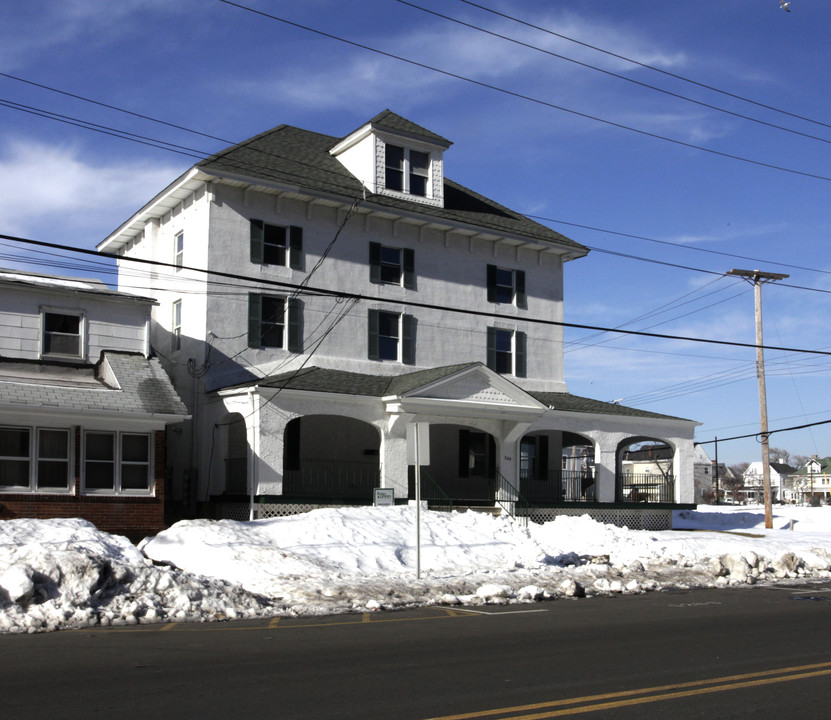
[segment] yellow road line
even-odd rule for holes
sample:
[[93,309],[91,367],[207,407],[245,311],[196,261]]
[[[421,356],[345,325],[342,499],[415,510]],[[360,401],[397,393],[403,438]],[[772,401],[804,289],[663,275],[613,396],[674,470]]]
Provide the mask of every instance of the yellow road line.
[[178,623],[172,622],[166,624],[160,628],[160,631],[169,631],[177,627]]
[[[644,704],[671,699],[784,682],[827,675],[831,675],[831,661],[808,665],[783,668],[698,681],[692,681],[625,691],[592,695],[490,710],[437,717],[429,720],[464,720],[500,716],[514,720],[538,720],[639,704]],[[522,712],[547,709],[545,708],[562,708],[527,715],[516,715]],[[577,707],[563,708],[566,705],[581,705]]]
[[281,619],[279,616],[271,619],[268,625],[269,628],[276,628],[279,623]]

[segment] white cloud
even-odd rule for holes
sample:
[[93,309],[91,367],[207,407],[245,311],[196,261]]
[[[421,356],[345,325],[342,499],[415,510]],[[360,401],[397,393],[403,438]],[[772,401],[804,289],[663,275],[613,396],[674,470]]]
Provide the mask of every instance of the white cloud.
[[63,232],[99,232],[90,242],[95,242],[175,178],[179,171],[172,165],[145,162],[118,161],[108,164],[84,159],[80,147],[69,145],[51,145],[22,138],[8,140],[0,150],[0,216],[3,220],[3,233],[25,235],[33,228],[50,224]]

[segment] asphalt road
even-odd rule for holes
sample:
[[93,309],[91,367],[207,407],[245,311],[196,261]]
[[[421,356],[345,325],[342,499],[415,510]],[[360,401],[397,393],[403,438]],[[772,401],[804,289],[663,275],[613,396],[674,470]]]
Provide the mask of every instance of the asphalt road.
[[66,719],[87,718],[301,718],[383,720],[546,718],[577,715],[599,718],[808,718],[831,718],[831,583],[795,587],[697,591],[569,600],[476,609],[426,608],[402,612],[214,624],[163,625],[0,636],[0,706],[3,717]]

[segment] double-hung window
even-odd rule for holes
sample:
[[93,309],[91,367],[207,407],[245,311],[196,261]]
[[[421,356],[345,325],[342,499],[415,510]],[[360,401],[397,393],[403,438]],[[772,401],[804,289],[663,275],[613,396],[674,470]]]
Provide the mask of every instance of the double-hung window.
[[41,317],[42,329],[42,356],[53,356],[79,358],[83,357],[83,343],[84,316],[79,313],[67,313],[56,311],[44,310]]
[[249,319],[248,336],[248,346],[256,348],[266,348],[287,349],[291,352],[302,352],[302,301],[297,298],[289,298],[256,293],[250,293],[248,315]]
[[429,193],[430,177],[430,154],[428,153],[386,143],[385,148],[385,189],[392,190],[421,197],[427,197]]
[[174,264],[177,270],[183,266],[184,252],[184,234],[182,230],[174,236]]
[[87,431],[84,435],[84,491],[90,493],[117,494],[148,494],[152,491],[153,483],[151,471],[151,447],[149,434],[120,432],[96,431]]
[[0,490],[20,492],[24,491],[65,492],[69,489],[70,477],[70,430],[64,429],[13,427],[0,427]]
[[177,351],[181,350],[181,337],[182,315],[182,300],[173,301],[172,310],[172,321],[171,336],[172,338],[171,347],[173,351]]
[[396,248],[382,245],[375,242],[369,243],[370,282],[377,284],[399,285],[409,289],[415,289],[414,250],[410,248]]
[[258,219],[250,219],[250,259],[252,263],[302,269],[302,253],[303,231],[302,227],[294,226],[285,226],[270,224]]
[[504,268],[488,264],[487,269],[487,292],[488,302],[514,305],[519,308],[527,308],[527,301],[525,287],[525,271]]
[[493,327],[488,327],[487,332],[487,366],[492,370],[500,374],[526,377],[526,351],[527,335],[523,332]]
[[415,318],[409,315],[370,309],[368,315],[369,332],[368,337],[368,356],[369,360],[391,361],[400,362],[406,364],[415,364]]

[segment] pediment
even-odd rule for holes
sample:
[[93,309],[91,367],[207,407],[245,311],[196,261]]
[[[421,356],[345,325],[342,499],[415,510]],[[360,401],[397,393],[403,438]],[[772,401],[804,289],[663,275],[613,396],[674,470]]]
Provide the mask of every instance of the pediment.
[[[536,415],[544,413],[547,407],[513,383],[482,365],[476,365],[402,393],[395,401],[406,411],[448,413],[452,412],[479,415],[496,414]],[[390,402],[394,398],[387,398]]]

